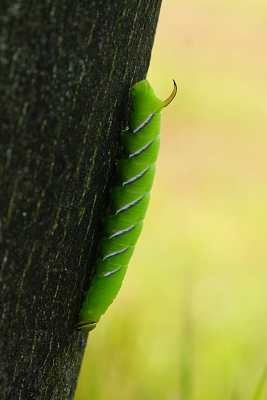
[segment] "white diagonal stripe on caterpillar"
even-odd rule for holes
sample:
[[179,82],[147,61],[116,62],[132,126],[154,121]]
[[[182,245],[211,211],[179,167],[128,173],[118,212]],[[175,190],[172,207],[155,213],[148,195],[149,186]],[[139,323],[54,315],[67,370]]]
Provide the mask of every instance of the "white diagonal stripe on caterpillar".
[[153,139],[144,146],[133,153],[129,154],[129,159],[133,157],[137,156],[146,150],[151,146],[154,141],[154,139]]
[[130,246],[125,247],[124,249],[116,251],[112,253],[108,254],[107,255],[103,257],[103,261],[104,260],[108,258],[114,257],[118,255],[122,254],[128,250]]
[[123,230],[119,231],[108,237],[108,239],[112,239],[112,238],[120,236],[131,231],[135,228],[135,225],[131,225],[130,227]]
[[134,130],[133,131],[134,134],[138,133],[140,131],[151,121],[155,114],[150,114],[147,119],[143,122]]
[[122,187],[124,187],[124,186],[132,183],[136,181],[145,175],[146,173],[149,169],[149,167],[147,168],[140,173],[133,177],[122,183]]
[[108,277],[114,274],[119,271],[122,267],[120,267],[112,271],[108,272],[103,275],[103,277]]
[[139,203],[143,198],[144,197],[143,195],[141,196],[132,202],[122,207],[115,212],[115,215],[119,214],[119,213],[127,210]]

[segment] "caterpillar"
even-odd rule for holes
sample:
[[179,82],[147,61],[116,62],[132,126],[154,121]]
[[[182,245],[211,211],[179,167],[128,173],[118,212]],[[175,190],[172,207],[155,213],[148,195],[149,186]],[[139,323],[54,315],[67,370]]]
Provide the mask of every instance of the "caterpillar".
[[173,100],[177,91],[177,85],[173,79],[174,87],[170,96],[164,101],[157,98],[147,79],[137,82],[130,90],[133,104],[133,111],[130,116],[129,128],[122,132],[121,141],[125,154],[118,162],[116,166],[116,171],[119,183],[111,190],[110,205],[111,213],[104,219],[104,234],[99,246],[99,257],[96,261],[96,272],[91,285],[85,296],[85,300],[79,314],[78,331],[88,332],[94,329],[102,316],[113,301],[121,286],[136,243],[141,232],[150,197],[150,193],[155,173],[155,164],[158,154],[160,143],[161,110]]

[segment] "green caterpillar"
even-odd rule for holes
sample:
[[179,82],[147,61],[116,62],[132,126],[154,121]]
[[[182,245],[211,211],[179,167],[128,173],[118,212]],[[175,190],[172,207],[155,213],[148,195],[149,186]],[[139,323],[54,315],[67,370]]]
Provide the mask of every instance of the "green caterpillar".
[[165,101],[158,99],[148,81],[146,79],[137,83],[130,89],[133,103],[133,112],[130,117],[130,127],[122,132],[121,141],[126,155],[118,161],[117,168],[118,184],[111,190],[111,212],[104,221],[104,236],[101,240],[99,249],[100,255],[96,262],[96,274],[93,279],[91,287],[86,293],[85,300],[79,314],[80,321],[77,330],[87,332],[93,330],[100,319],[116,296],[121,286],[136,243],[141,232],[150,197],[150,193],[155,173],[155,164],[158,154],[160,143],[161,110],[169,104],[176,95],[177,89],[175,81],[172,93]]

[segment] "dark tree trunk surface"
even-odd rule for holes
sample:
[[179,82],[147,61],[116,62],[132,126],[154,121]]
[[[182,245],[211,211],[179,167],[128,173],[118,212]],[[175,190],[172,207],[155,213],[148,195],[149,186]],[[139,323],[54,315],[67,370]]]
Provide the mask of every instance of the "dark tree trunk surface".
[[2,399],[72,399],[75,389],[87,336],[76,332],[78,313],[91,280],[98,241],[101,235],[101,222],[108,209],[108,193],[114,182],[115,163],[120,154],[119,133],[127,124],[130,108],[129,87],[146,76],[160,7],[161,0],[107,0],[103,1],[77,0],[5,0],[0,4],[1,92],[0,120],[1,194],[1,254],[0,282],[1,286],[0,391]]

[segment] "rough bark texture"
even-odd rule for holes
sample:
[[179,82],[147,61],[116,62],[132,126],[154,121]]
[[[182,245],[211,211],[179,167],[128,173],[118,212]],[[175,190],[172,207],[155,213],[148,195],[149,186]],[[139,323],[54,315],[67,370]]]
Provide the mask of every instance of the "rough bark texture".
[[0,154],[1,158],[0,178],[1,182],[1,254],[0,282],[1,286],[0,391],[2,399],[72,399],[87,337],[76,332],[76,326],[85,291],[89,288],[99,238],[101,234],[101,219],[107,212],[109,191],[114,182],[114,166],[120,151],[118,134],[127,123],[130,108],[129,87],[145,77],[148,68],[161,0],[98,0],[3,0],[0,5],[1,51],[1,110]]

